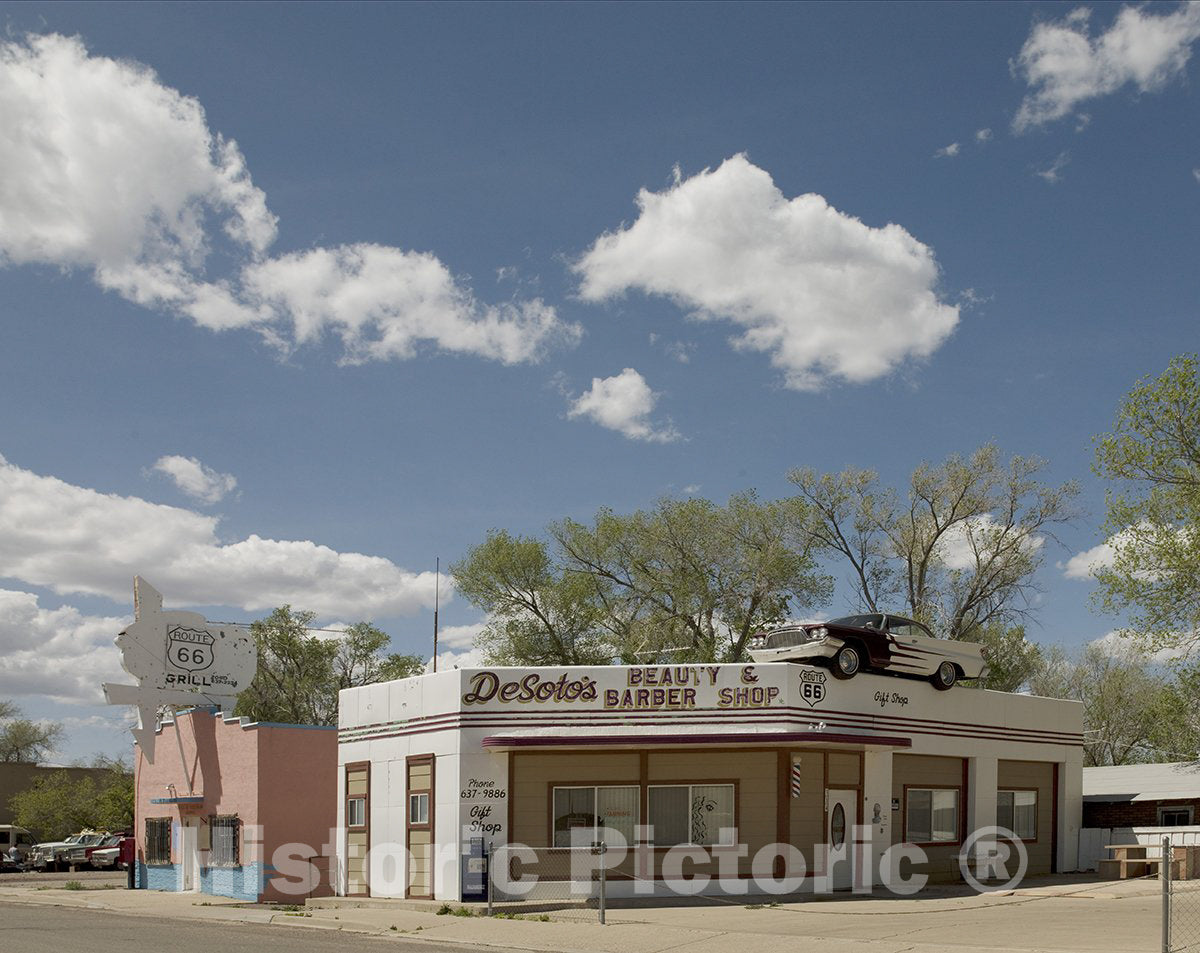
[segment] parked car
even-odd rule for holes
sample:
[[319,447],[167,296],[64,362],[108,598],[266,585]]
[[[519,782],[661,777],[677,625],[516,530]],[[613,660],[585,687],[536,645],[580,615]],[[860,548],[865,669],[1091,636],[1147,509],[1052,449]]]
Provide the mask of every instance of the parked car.
[[86,864],[95,869],[115,868],[118,863],[121,842],[126,835],[119,833],[107,835],[97,846],[84,848],[85,852]]
[[87,835],[79,842],[70,848],[67,858],[68,865],[72,871],[94,867],[94,852],[101,848],[116,848],[119,844],[122,836],[99,832]]
[[35,840],[32,834],[27,829],[13,825],[0,825],[0,870],[18,870],[23,869],[27,859],[35,844]]
[[132,844],[134,838],[130,835],[113,835],[101,846],[90,849],[89,860],[94,869],[127,869],[128,863],[125,858],[133,855]]
[[870,613],[839,618],[824,623],[787,626],[764,634],[750,641],[749,654],[758,662],[787,661],[827,664],[836,678],[850,679],[863,669],[889,674],[913,676],[930,680],[937,689],[948,690],[961,678],[978,678],[987,672],[985,648],[977,643],[935,638],[926,627],[911,619],[884,613]]
[[54,871],[66,869],[70,862],[71,850],[80,845],[85,839],[96,838],[82,846],[93,846],[108,833],[86,830],[69,837],[62,841],[38,843],[31,854],[30,865],[36,869]]

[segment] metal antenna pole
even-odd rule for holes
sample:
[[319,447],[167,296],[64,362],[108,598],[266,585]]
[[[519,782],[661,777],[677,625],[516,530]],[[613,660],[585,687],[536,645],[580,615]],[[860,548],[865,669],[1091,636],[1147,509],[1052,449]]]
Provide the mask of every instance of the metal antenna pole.
[[437,673],[438,651],[438,618],[440,595],[440,557],[435,557],[435,602],[433,644],[433,672]]

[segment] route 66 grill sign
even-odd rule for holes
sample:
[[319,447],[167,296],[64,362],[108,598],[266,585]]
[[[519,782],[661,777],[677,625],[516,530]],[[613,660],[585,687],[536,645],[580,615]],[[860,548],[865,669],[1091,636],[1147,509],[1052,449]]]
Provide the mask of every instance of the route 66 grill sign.
[[168,627],[167,634],[166,654],[168,665],[189,672],[199,672],[210,668],[214,660],[213,644],[217,640],[209,631],[189,627],[176,625]]
[[257,650],[251,633],[244,626],[208,622],[200,613],[163,610],[161,594],[142,578],[134,578],[135,621],[120,632],[115,641],[122,654],[122,668],[136,679],[137,685],[105,683],[103,689],[108,703],[135,706],[138,710],[138,725],[131,730],[148,760],[152,762],[158,709],[162,706],[209,705],[232,711],[239,693],[248,687],[257,669]]

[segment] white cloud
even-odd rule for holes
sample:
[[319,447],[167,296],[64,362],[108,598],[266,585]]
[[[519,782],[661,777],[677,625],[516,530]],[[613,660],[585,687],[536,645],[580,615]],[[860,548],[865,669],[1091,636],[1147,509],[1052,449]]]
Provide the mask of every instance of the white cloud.
[[1050,184],[1056,184],[1060,181],[1062,177],[1061,173],[1070,160],[1069,152],[1063,150],[1054,160],[1050,165],[1040,170],[1036,170],[1034,174]]
[[[535,360],[551,345],[577,341],[581,328],[561,322],[553,309],[538,299],[486,306],[433,255],[365,243],[266,257],[276,237],[276,223],[235,142],[209,131],[201,104],[164,85],[144,65],[89,55],[80,39],[48,34],[0,44],[0,200],[0,265],[42,264],[90,270],[97,284],[145,307],[182,314],[208,329],[251,328],[283,350],[320,339],[326,331],[341,338],[347,362],[411,357],[421,342],[448,352],[471,354],[510,363]],[[210,260],[217,257],[228,275],[210,278]]]
[[[974,570],[979,562],[977,551],[986,559],[990,551],[989,543],[994,541],[998,533],[1005,532],[1009,540],[1018,538],[1024,531],[1017,529],[1007,529],[988,513],[982,516],[958,522],[949,528],[939,541],[937,556],[945,567],[951,570]],[[1044,538],[1037,535],[1025,535],[1021,542],[1022,548],[1028,553],[1035,552],[1044,545]]]
[[474,646],[479,635],[490,621],[486,618],[479,622],[461,625],[443,627],[439,629],[438,639],[439,646],[455,649],[469,648]]
[[411,358],[422,342],[447,351],[488,357],[510,364],[536,360],[553,343],[572,343],[580,337],[578,326],[561,324],[553,308],[536,299],[486,307],[469,295],[435,256],[371,244],[359,244],[331,249],[314,249],[251,264],[242,275],[248,300],[291,325],[291,339],[298,345],[318,340],[325,332],[339,335],[344,348],[344,363]]
[[649,419],[659,395],[652,391],[642,376],[634,368],[625,368],[621,373],[607,378],[593,378],[591,388],[569,404],[568,418],[587,417],[602,426],[619,432],[631,439],[655,442],[670,442],[680,439],[681,435],[669,422],[663,425],[655,425]]
[[993,136],[993,131],[989,128],[982,128],[977,130],[974,137],[976,142],[981,144],[991,140]]
[[169,477],[182,492],[202,503],[211,504],[218,502],[236,489],[237,481],[233,475],[219,472],[205,465],[195,458],[176,455],[159,457],[151,469]]
[[[437,668],[439,672],[460,668],[477,668],[486,666],[481,649],[472,647],[463,651],[453,651],[439,652],[437,657],[438,661]],[[425,667],[425,672],[429,673],[433,671],[432,655],[427,661]]]
[[218,540],[218,518],[181,508],[155,504],[139,498],[105,494],[16,467],[0,457],[0,575],[61,593],[101,595],[120,603],[129,603],[133,575],[142,574],[164,593],[170,605],[221,605],[257,611],[288,603],[326,616],[360,618],[409,613],[433,606],[435,581],[433,572],[412,573],[381,557],[339,552],[308,540],[272,540],[253,535],[233,543]]
[[1192,43],[1200,36],[1200,4],[1183,2],[1171,13],[1153,14],[1144,6],[1124,6],[1106,32],[1091,37],[1089,8],[1079,7],[1060,20],[1036,22],[1012,68],[1030,87],[1012,123],[1017,133],[1070,115],[1077,105],[1132,84],[1140,93],[1156,91],[1182,72],[1190,56]]
[[1195,180],[1200,184],[1200,167],[1195,167],[1197,168],[1193,168],[1192,173]]
[[934,158],[950,157],[954,157],[959,154],[961,147],[959,142],[953,142],[939,149],[933,154]]
[[121,668],[120,655],[113,642],[118,632],[131,621],[131,617],[102,617],[85,615],[69,605],[54,610],[41,607],[37,596],[28,592],[0,589],[0,655],[5,662],[0,668],[0,697],[38,696],[69,703],[102,703],[101,682],[128,679]]
[[683,487],[683,492],[688,495],[694,495],[700,492],[701,486],[700,484],[690,484]]
[[1091,578],[1095,569],[1111,566],[1115,557],[1115,550],[1111,539],[1096,546],[1078,553],[1070,558],[1063,568],[1066,578],[1084,580]]
[[1189,657],[1191,649],[1190,645],[1163,648],[1148,654],[1144,645],[1139,640],[1130,637],[1118,629],[1094,640],[1090,643],[1102,649],[1107,655],[1120,657],[1135,653],[1141,658],[1154,664],[1165,664]]
[[910,359],[929,356],[954,331],[959,309],[939,301],[936,290],[939,274],[933,252],[895,223],[876,229],[831,207],[822,196],[809,193],[788,201],[766,173],[740,154],[656,194],[645,189],[638,194],[639,217],[631,226],[600,237],[573,267],[582,278],[581,295],[588,301],[603,301],[632,289],[669,297],[702,320],[729,320],[744,330],[733,342],[736,347],[769,353],[790,387],[815,390],[830,376],[858,383],[878,378]]

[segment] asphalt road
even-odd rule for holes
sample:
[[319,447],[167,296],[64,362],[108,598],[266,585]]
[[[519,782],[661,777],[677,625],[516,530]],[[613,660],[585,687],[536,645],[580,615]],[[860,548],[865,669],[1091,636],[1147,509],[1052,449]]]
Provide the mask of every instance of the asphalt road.
[[173,953],[239,953],[243,951],[273,953],[346,953],[348,947],[364,950],[417,951],[424,953],[464,953],[464,946],[405,940],[404,936],[382,937],[308,929],[226,922],[181,921],[60,907],[0,903],[0,953],[163,953],[166,949]]

